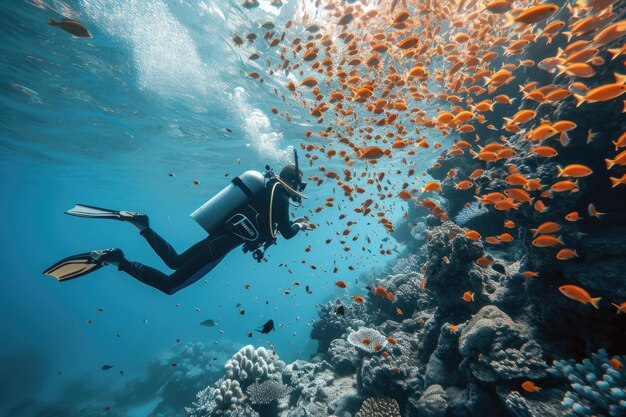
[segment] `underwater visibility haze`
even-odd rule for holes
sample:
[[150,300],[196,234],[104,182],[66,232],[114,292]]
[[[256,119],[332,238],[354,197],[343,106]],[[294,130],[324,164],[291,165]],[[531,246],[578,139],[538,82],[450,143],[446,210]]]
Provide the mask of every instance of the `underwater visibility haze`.
[[[626,3],[619,0],[145,0],[13,0],[0,4],[0,170],[2,189],[1,369],[0,415],[13,417],[188,416],[313,417],[626,416],[626,167]],[[216,195],[211,211],[191,214]],[[89,206],[111,209],[94,217]],[[272,245],[252,256],[267,237]],[[240,249],[246,235],[253,242]]]

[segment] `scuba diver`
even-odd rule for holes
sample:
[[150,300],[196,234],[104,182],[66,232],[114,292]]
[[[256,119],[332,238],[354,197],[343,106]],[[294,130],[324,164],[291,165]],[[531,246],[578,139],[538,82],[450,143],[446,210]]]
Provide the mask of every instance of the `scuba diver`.
[[268,165],[265,172],[248,171],[233,179],[229,185],[191,214],[192,218],[208,232],[209,236],[180,254],[150,227],[148,216],[141,213],[111,210],[79,204],[65,213],[73,216],[124,221],[134,225],[152,248],[168,267],[176,271],[169,275],[149,266],[126,259],[121,249],[115,248],[94,251],[65,258],[43,272],[61,281],[76,278],[95,271],[105,265],[113,265],[145,284],[170,295],[194,283],[212,270],[231,250],[243,244],[244,253],[251,252],[256,262],[261,262],[268,247],[275,244],[278,232],[286,239],[291,239],[301,230],[312,230],[312,226],[302,217],[291,220],[289,214],[289,205],[299,206],[303,198],[308,198],[302,194],[306,186],[298,164],[297,153],[294,149],[295,163],[284,167],[277,177]]

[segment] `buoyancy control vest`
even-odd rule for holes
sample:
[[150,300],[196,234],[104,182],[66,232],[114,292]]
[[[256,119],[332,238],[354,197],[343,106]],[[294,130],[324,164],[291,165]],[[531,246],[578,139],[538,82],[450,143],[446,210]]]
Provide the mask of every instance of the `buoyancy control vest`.
[[277,187],[285,185],[269,169],[263,174],[255,170],[247,171],[233,179],[230,184],[192,213],[191,217],[210,235],[220,230],[225,230],[241,238],[244,242],[244,252],[252,252],[254,259],[260,262],[266,249],[275,243],[277,226],[272,220],[272,206],[274,194]]

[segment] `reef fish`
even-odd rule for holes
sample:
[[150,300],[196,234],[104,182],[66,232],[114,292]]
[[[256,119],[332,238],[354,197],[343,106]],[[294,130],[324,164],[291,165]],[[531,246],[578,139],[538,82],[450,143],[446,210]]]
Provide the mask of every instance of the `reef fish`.
[[559,287],[559,291],[564,295],[569,298],[584,304],[590,303],[597,309],[599,309],[598,305],[601,299],[601,297],[592,298],[587,291],[580,287],[575,285],[566,285]]
[[261,326],[261,330],[254,330],[263,334],[267,334],[275,329],[274,321],[270,319],[265,324]]
[[71,34],[73,36],[79,38],[92,38],[91,34],[83,24],[78,21],[69,19],[62,19],[58,21],[51,18],[48,19],[48,24],[54,26],[58,27],[64,31]]

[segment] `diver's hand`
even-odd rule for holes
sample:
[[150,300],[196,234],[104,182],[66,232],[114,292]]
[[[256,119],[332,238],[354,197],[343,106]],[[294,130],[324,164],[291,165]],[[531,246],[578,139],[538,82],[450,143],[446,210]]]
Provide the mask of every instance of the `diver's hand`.
[[308,220],[304,217],[299,217],[295,219],[291,222],[294,223],[306,223],[307,221]]
[[294,222],[294,224],[298,226],[299,230],[311,231],[315,229],[308,223],[304,222]]

